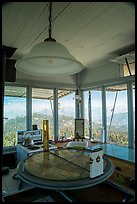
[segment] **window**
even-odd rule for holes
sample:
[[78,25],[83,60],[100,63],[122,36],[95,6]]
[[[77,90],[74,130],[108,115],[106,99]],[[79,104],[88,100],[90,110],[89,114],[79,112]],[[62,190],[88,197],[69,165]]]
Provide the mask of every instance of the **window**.
[[125,84],[122,85],[109,87],[106,88],[106,97],[107,115],[107,142],[109,143],[126,146],[128,145],[128,117],[127,98],[127,85]]
[[131,62],[133,63],[129,63],[129,69],[125,63],[123,66],[124,76],[130,76],[130,74],[133,75],[135,75],[135,62]]
[[12,146],[17,144],[16,133],[17,130],[26,130],[26,89],[25,87],[9,86],[5,86],[4,95],[4,116],[3,120],[4,120],[3,124],[4,128],[3,135],[3,146]]
[[33,124],[37,125],[38,129],[43,129],[43,120],[48,120],[49,122],[49,139],[52,140],[54,139],[54,122],[53,118],[54,114],[53,103],[53,90],[51,89],[33,88],[32,89],[32,124],[35,125]]
[[84,114],[85,122],[85,137],[89,138],[90,136],[95,140],[100,140],[101,135],[102,121],[102,96],[101,98],[102,91],[99,89],[95,89],[97,90],[85,91],[84,94],[84,109],[85,116]]
[[74,101],[75,94],[76,93],[64,90],[58,90],[58,115],[59,129],[58,133],[59,135],[59,139],[73,138],[74,137],[75,125],[75,99]]
[[[106,110],[107,132],[107,143],[110,143],[119,145],[128,146],[128,117],[127,94],[127,84],[119,84],[121,85],[107,87],[105,88],[106,94]],[[27,116],[29,121],[30,114],[26,112],[26,104],[27,106],[26,95],[27,89],[25,86],[13,85],[5,84],[4,96],[3,127],[3,146],[12,146],[17,144],[16,133],[17,130],[27,130],[26,121]],[[94,140],[101,140],[102,130],[102,88],[100,88],[89,90],[91,91],[84,91],[84,132],[85,138],[90,138],[91,135]],[[53,89],[39,88],[32,88],[32,125],[37,125],[39,129],[43,129],[43,120],[49,120],[49,139],[54,140],[54,120]],[[75,137],[75,92],[66,90],[58,90],[58,139],[71,138]],[[133,105],[134,127],[134,145],[135,143],[135,82],[131,82],[132,83],[133,99]]]

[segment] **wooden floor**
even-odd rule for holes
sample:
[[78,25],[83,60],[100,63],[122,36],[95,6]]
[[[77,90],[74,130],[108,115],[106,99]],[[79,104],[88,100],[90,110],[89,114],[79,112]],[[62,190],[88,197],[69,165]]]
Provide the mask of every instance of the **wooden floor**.
[[[18,193],[11,196],[9,196],[5,197],[4,202],[63,202],[69,201],[71,200],[71,202],[123,202],[125,198],[128,201],[132,199],[132,197],[131,195],[127,195],[121,191],[109,185],[104,182],[105,183],[102,183],[93,187],[83,189],[68,191],[64,191],[64,194],[66,194],[66,196],[63,196],[58,192],[51,190],[44,189],[38,188],[33,189]],[[67,198],[71,199],[70,200],[65,199]]]
[[15,194],[8,196],[4,197],[4,202],[62,202],[66,201],[58,192],[51,190],[41,188],[37,188],[36,186],[36,188],[28,190],[21,192],[19,192]]
[[116,188],[112,186],[107,184],[108,183],[103,182],[103,183],[97,185],[89,188],[82,189],[70,191],[67,191],[67,194],[72,197],[75,198],[75,201],[80,202],[121,202],[127,197],[129,199],[133,198],[132,197],[132,196],[127,195],[121,191]]
[[135,193],[135,191],[134,187],[131,188],[130,180],[131,178],[135,179],[135,163],[134,163],[127,161],[121,159],[106,155],[106,157],[107,157],[111,160],[113,164],[115,169],[114,172],[111,177],[108,178],[108,181],[110,181],[115,184],[122,188],[123,189],[130,192],[131,193]]

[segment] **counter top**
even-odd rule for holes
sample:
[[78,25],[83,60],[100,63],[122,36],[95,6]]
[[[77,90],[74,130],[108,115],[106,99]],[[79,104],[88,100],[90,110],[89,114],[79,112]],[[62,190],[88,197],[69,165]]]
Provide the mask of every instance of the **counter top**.
[[[21,148],[27,152],[28,153],[34,153],[39,152],[43,152],[43,145],[39,144],[40,145],[35,145],[29,146],[27,147],[20,144],[16,145]],[[57,146],[50,144],[49,145],[49,150],[57,149]]]

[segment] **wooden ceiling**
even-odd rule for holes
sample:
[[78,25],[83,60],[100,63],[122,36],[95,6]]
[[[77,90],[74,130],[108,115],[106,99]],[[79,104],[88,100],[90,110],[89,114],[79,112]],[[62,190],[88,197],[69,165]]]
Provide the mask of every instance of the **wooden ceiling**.
[[[66,46],[72,55],[84,65],[85,69],[91,69],[105,63],[118,56],[135,50],[135,6],[133,2],[53,2],[52,15],[52,37],[56,39],[56,41]],[[10,2],[2,4],[2,45],[13,48],[17,48],[11,58],[16,60],[21,58],[30,51],[31,48],[38,43],[44,41],[48,36],[48,2]]]

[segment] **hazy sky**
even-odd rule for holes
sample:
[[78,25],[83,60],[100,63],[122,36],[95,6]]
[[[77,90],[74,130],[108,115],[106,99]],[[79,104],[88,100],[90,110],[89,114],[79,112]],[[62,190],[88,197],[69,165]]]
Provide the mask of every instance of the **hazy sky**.
[[[26,99],[24,98],[9,97],[5,97],[4,100],[4,117],[8,117],[9,119],[14,118],[18,115],[18,116],[22,115],[26,115]],[[66,114],[70,116],[74,116],[75,108],[75,104],[74,93],[59,99],[59,114]],[[126,112],[127,112],[127,92],[125,91],[121,91],[119,92],[118,92],[116,104],[115,109],[115,113]],[[53,100],[52,102],[52,106],[49,100],[45,100],[33,99],[32,108],[34,113],[35,112],[40,112],[45,108],[50,110],[50,112],[52,107],[53,109]],[[91,95],[92,107],[93,112],[97,114],[101,111],[101,92],[93,91]],[[106,98],[107,110],[111,115],[111,111],[114,105],[115,97],[116,93],[114,92],[107,92],[106,94]],[[87,90],[84,94],[84,104],[86,116],[88,113],[88,92]],[[132,100],[135,101],[135,93],[134,95],[133,93],[134,98]],[[135,102],[134,103],[134,107],[135,106]]]

